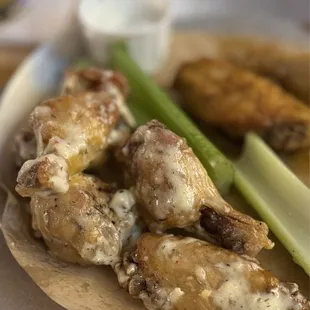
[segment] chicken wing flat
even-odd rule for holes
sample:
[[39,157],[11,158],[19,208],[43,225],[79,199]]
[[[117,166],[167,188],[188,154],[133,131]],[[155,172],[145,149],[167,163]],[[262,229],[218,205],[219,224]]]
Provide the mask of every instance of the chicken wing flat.
[[310,109],[301,102],[287,93],[274,83],[243,69],[238,68],[223,60],[209,59],[202,59],[183,65],[178,72],[174,85],[184,99],[184,103],[193,114],[207,123],[222,130],[232,136],[242,136],[250,131],[254,131],[263,136],[266,140],[275,150],[293,151],[310,146]]
[[169,235],[143,234],[138,241],[136,250],[126,255],[122,263],[116,264],[115,269],[121,286],[127,290],[133,297],[141,299],[146,307],[151,310],[158,309],[181,310],[235,310],[239,309],[254,310],[264,309],[283,310],[303,310],[310,309],[310,303],[299,293],[297,284],[281,282],[269,272],[263,269],[255,259],[239,255],[206,242],[191,238],[176,237]]
[[17,192],[23,196],[31,196],[35,191],[42,190],[62,193],[68,191],[68,177],[87,168],[91,162],[101,157],[107,146],[108,142],[108,137],[118,120],[119,116],[118,108],[115,101],[109,94],[103,92],[99,93],[87,93],[79,94],[74,96],[68,95],[49,100],[42,103],[36,107],[30,116],[29,123],[31,128],[35,134],[37,143],[37,153],[38,157],[34,160],[26,161],[19,172],[17,180],[18,184],[16,188]]
[[[64,80],[62,86],[62,94],[67,95],[73,95],[82,94],[86,92],[99,92],[108,93],[111,100],[115,101],[121,117],[116,127],[111,132],[108,138],[108,145],[112,147],[117,147],[122,146],[129,136],[131,131],[130,127],[135,124],[134,119],[126,105],[125,100],[128,94],[128,84],[126,78],[120,73],[113,71],[90,67],[85,69],[73,70],[73,69],[65,71]],[[27,128],[20,131],[17,135],[15,140],[16,162],[19,169],[25,161],[36,158],[36,146],[37,142],[33,131],[31,128]],[[101,163],[100,159],[98,162]]]
[[138,128],[133,134],[123,149],[123,154],[128,167],[129,177],[141,214],[152,232],[163,232],[170,228],[187,228],[210,240],[239,253],[244,253],[254,256],[263,248],[271,248],[273,243],[267,238],[268,228],[265,224],[235,210],[221,197],[206,171],[185,140],[173,133],[158,121],[152,121]]
[[31,198],[30,204],[32,217],[32,225],[37,235],[42,236],[52,255],[64,261],[73,263],[86,264],[110,264],[120,259],[121,250],[132,244],[136,240],[139,230],[138,216],[135,207],[135,201],[133,196],[129,190],[118,190],[114,187],[104,183],[95,177],[80,173],[71,177],[69,185],[69,189],[66,193],[62,194],[43,195],[39,192],[35,193]]
[[310,101],[310,74],[309,70],[310,64],[310,52],[290,51],[285,50],[277,45],[272,43],[233,38],[234,39],[225,39],[220,42],[220,47],[223,52],[222,56],[234,64],[252,71],[258,74],[271,79],[278,83],[288,91],[292,93],[298,98],[308,104]]

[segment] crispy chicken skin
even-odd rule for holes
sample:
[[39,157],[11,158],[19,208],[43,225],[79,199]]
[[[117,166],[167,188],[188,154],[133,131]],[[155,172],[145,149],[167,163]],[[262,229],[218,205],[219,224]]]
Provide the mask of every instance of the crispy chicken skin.
[[292,93],[298,98],[308,104],[310,101],[310,74],[309,70],[310,66],[310,52],[303,52],[287,51],[277,45],[272,43],[255,41],[234,38],[232,39],[225,39],[220,42],[220,48],[222,51],[222,57],[239,66],[250,70],[258,74],[271,79],[278,83],[288,91]]
[[232,136],[242,136],[249,131],[254,131],[262,135],[275,150],[282,151],[293,151],[310,146],[310,109],[301,102],[287,93],[274,83],[243,69],[238,68],[223,60],[209,59],[202,59],[182,65],[175,80],[174,86],[180,93],[186,106],[193,114],[207,123],[222,130]]
[[122,263],[117,263],[114,267],[119,279],[120,285],[124,288],[134,297],[142,300],[147,309],[153,310],[158,309],[181,310],[235,310],[239,309],[254,310],[264,309],[299,310],[310,309],[310,303],[299,293],[297,284],[281,282],[269,272],[263,269],[255,259],[239,255],[206,242],[191,238],[177,237],[170,235],[159,235],[147,233],[142,235],[138,241],[136,250],[125,255]]
[[101,93],[84,93],[73,96],[69,95],[63,96],[46,101],[37,106],[31,114],[29,119],[29,123],[31,128],[35,134],[37,143],[37,153],[38,157],[34,160],[26,161],[19,172],[17,180],[18,184],[16,188],[17,192],[22,196],[31,196],[35,191],[42,190],[56,192],[66,192],[68,189],[68,177],[87,168],[91,162],[101,157],[107,146],[108,142],[108,137],[119,118],[119,112],[116,104],[109,94],[103,92]]
[[235,210],[221,197],[206,171],[185,140],[173,133],[158,121],[152,121],[138,128],[133,134],[123,149],[123,153],[129,174],[128,178],[135,194],[140,213],[151,231],[156,232],[163,232],[171,228],[185,228],[211,241],[238,252],[254,256],[263,248],[271,248],[273,243],[267,238],[268,228],[265,224]]
[[133,195],[127,190],[118,190],[113,186],[104,183],[94,176],[79,173],[71,177],[69,185],[69,190],[63,194],[43,195],[39,192],[35,193],[31,198],[30,208],[31,206],[32,224],[33,228],[39,236],[42,236],[52,255],[64,261],[73,263],[86,264],[103,264],[108,265],[120,259],[120,255],[123,248],[130,245],[136,238],[139,231],[138,220],[138,216],[135,209],[135,201]]

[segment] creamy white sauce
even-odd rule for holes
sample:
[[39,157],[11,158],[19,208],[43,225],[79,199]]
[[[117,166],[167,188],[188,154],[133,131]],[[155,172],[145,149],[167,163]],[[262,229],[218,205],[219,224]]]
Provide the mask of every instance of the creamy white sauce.
[[[166,218],[168,214],[172,217],[180,217],[186,215],[187,217],[186,221],[191,221],[191,216],[195,217],[196,213],[194,208],[195,200],[194,192],[192,186],[187,183],[184,167],[181,162],[183,154],[180,152],[180,144],[168,146],[157,138],[157,134],[150,130],[146,130],[143,137],[145,141],[145,148],[141,150],[138,154],[137,162],[154,165],[158,167],[153,173],[151,183],[145,182],[137,185],[137,190],[142,192],[144,199],[147,200],[146,205],[152,208],[151,212],[157,220]],[[159,223],[157,228],[161,230],[161,224]],[[149,204],[150,196],[153,203]],[[183,144],[183,141],[178,142]]]
[[[250,266],[245,266],[245,262],[235,262],[228,265],[222,263],[217,265],[217,266],[224,276],[226,276],[226,280],[222,284],[217,291],[213,292],[211,296],[214,304],[224,310],[235,310],[240,309],[255,310],[293,310],[298,310],[302,308],[300,305],[293,305],[295,304],[291,297],[286,295],[277,288],[268,293],[255,293],[251,292],[249,281],[243,276],[244,268],[248,269]],[[256,266],[253,264],[253,268],[259,268]]]
[[54,151],[58,155],[66,159],[68,159],[73,156],[79,154],[82,150],[86,150],[88,146],[87,142],[87,138],[81,127],[78,125],[69,124],[64,128],[66,129],[65,134],[65,138],[63,139],[56,137],[52,137],[49,141],[44,153],[48,153]]
[[162,240],[158,246],[157,252],[158,251],[157,255],[163,255],[171,258],[172,253],[173,254],[178,254],[179,252],[178,250],[181,245],[185,245],[196,242],[199,242],[199,240],[193,238],[187,237],[180,240],[178,239],[170,239],[173,238],[173,235],[166,235],[166,236],[163,241]]
[[168,297],[173,305],[176,304],[181,296],[184,295],[184,292],[178,287],[174,289],[169,295],[169,297]]
[[118,131],[120,130],[114,129],[110,132],[108,139],[108,144],[111,145],[117,145],[119,141],[123,140],[122,139],[122,132]]
[[50,178],[50,181],[53,185],[54,190],[59,193],[64,193],[68,191],[69,187],[69,185],[65,177],[66,174],[65,173],[61,174],[63,173],[56,175],[55,175]]
[[206,273],[204,269],[200,266],[197,266],[195,269],[195,275],[196,277],[198,282],[202,284],[203,283],[205,283],[206,279]]
[[179,287],[177,287],[169,294],[169,298],[172,304],[173,304],[177,303],[181,296],[185,294],[184,293]]
[[52,111],[50,107],[48,106],[36,106],[34,110],[34,114],[36,115],[36,118],[40,118],[49,117],[51,115]]
[[114,195],[110,203],[110,208],[114,210],[114,211],[120,219],[124,219],[128,214],[131,211],[132,207],[136,204],[135,199],[132,193],[128,190],[118,190]]
[[[62,158],[53,154],[49,154],[39,157],[34,160],[29,160],[25,162],[21,168],[18,173],[17,180],[18,183],[22,182],[23,177],[28,174],[30,170],[33,166],[38,164],[46,160],[53,164],[53,176],[52,174],[47,182],[51,184],[54,191],[60,193],[64,193],[68,191],[69,187],[67,169],[67,162]],[[46,192],[46,189],[42,188],[42,190],[40,194],[44,195],[48,195],[50,191]],[[34,179],[36,176],[34,174]],[[35,184],[35,180],[34,181]]]
[[135,119],[131,113],[125,102],[125,101],[124,97],[118,87],[112,83],[107,83],[105,90],[113,97],[121,115],[124,120],[127,124],[128,125],[133,128],[137,125]]
[[47,157],[50,162],[56,163],[55,167],[58,169],[55,169],[54,174],[50,177],[49,182],[53,184],[53,188],[55,192],[62,193],[63,193],[67,192],[69,188],[68,177],[68,171],[67,173],[68,168],[66,160],[60,157],[53,154],[49,154],[44,156],[46,159]]
[[108,239],[101,235],[94,243],[85,242],[83,246],[79,252],[82,258],[91,262],[94,264],[100,265],[104,264],[105,265],[109,265],[111,264],[118,259],[119,251],[120,253],[120,248],[118,247],[114,244],[114,239],[112,243]]
[[42,125],[38,126],[40,127],[34,128],[34,133],[36,138],[37,144],[37,156],[40,156],[44,150],[44,145],[41,131],[42,129]]
[[163,255],[167,258],[171,256],[176,249],[178,245],[178,242],[173,240],[170,240],[167,238],[161,242],[158,247],[158,255]]
[[[161,289],[160,291],[161,293],[159,298],[157,299],[160,300],[165,300],[164,304],[160,307],[160,309],[165,310],[170,310],[175,309],[176,304],[178,303],[180,298],[184,295],[184,292],[178,287],[177,287],[172,290],[170,289]],[[154,304],[150,305],[155,307],[154,308],[152,307],[149,309],[159,309],[157,304],[152,303]],[[158,296],[158,294],[156,291],[156,295]],[[170,290],[170,294],[169,292]]]
[[174,191],[173,199],[174,204],[181,213],[184,211],[191,211],[194,205],[194,194],[192,188],[187,185],[185,181],[185,177],[184,169],[178,161],[180,159],[176,157],[176,154],[180,153],[179,147],[177,146],[175,147],[170,147],[166,148],[165,153],[165,157],[164,159],[166,167],[166,173],[170,181],[173,185]]
[[120,286],[125,286],[127,282],[130,278],[130,276],[126,274],[126,272],[122,267],[121,263],[117,263],[113,268],[117,276]]

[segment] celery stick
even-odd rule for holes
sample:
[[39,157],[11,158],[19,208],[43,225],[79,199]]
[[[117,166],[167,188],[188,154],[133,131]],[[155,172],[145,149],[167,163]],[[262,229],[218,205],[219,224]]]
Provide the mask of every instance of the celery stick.
[[152,118],[152,117],[145,112],[145,111],[140,109],[139,106],[136,105],[132,97],[127,103],[127,105],[130,110],[136,121],[136,124],[139,126],[144,124],[153,119]]
[[259,137],[254,134],[247,134],[245,148],[242,157],[236,164],[235,184],[238,189],[249,202],[256,210],[293,257],[296,263],[300,265],[310,276],[310,190],[292,173],[263,141]]
[[155,83],[151,78],[147,77],[128,55],[122,44],[118,44],[112,49],[111,56],[111,63],[114,68],[124,73],[129,82],[133,96],[131,99],[132,104],[139,110],[144,111],[147,115],[159,120],[168,126],[173,131],[177,134],[185,138],[208,172],[210,176],[221,193],[226,193],[233,182],[234,171],[231,162],[209,141],[179,107],[173,103],[170,99]]

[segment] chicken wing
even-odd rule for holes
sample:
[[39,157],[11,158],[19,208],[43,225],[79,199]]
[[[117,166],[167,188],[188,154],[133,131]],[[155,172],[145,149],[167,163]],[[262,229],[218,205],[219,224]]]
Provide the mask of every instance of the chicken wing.
[[135,207],[135,201],[133,196],[129,190],[116,190],[115,186],[108,185],[93,176],[80,173],[71,177],[69,185],[69,190],[63,194],[43,195],[39,191],[32,196],[30,205],[32,217],[32,225],[37,235],[42,236],[51,253],[58,258],[67,262],[85,264],[110,264],[119,260],[122,249],[130,247],[134,243],[140,232],[140,226],[137,213]]
[[267,238],[268,228],[265,224],[235,210],[221,197],[206,171],[185,140],[181,138],[169,130],[162,124],[157,121],[152,121],[138,128],[131,137],[123,149],[123,155],[128,169],[130,184],[133,188],[139,209],[150,230],[154,232],[163,232],[170,228],[186,228],[197,233],[207,239],[239,253],[244,253],[254,256],[263,248],[271,248],[273,243]]
[[135,121],[130,111],[125,103],[125,99],[128,95],[129,89],[128,83],[125,77],[120,72],[100,69],[95,67],[86,68],[77,70],[68,70],[66,71],[62,88],[62,92],[65,94],[74,94],[83,92],[87,91],[96,92],[103,92],[108,93],[112,96],[117,104],[119,111],[121,116],[127,124],[131,127],[135,127]]
[[181,310],[235,310],[239,309],[254,310],[264,309],[293,310],[305,310],[310,309],[310,303],[299,293],[297,284],[281,282],[269,272],[263,269],[255,259],[244,256],[240,256],[235,253],[196,239],[177,237],[169,235],[143,234],[138,241],[136,250],[124,256],[123,263],[117,263],[114,268],[117,274],[121,286],[127,290],[133,297],[141,299],[146,307],[151,310],[158,309]]
[[220,41],[220,48],[222,52],[222,56],[234,64],[243,67],[263,76],[271,79],[278,83],[288,91],[293,93],[298,98],[308,104],[310,100],[310,74],[309,70],[310,64],[310,52],[290,51],[286,51],[278,45],[272,43],[255,41],[251,41],[247,39],[241,39],[233,38]]
[[68,191],[68,177],[87,168],[91,162],[101,157],[107,146],[108,141],[108,137],[118,120],[119,114],[115,100],[107,93],[102,92],[100,93],[85,93],[74,96],[69,95],[60,97],[46,101],[37,106],[30,116],[29,123],[36,136],[38,158],[25,162],[18,174],[16,191],[23,196],[31,196],[35,191],[42,190],[62,193]]
[[[125,100],[128,94],[128,84],[126,78],[120,73],[114,71],[98,69],[99,68],[85,68],[87,69],[73,70],[67,70],[65,73],[64,80],[62,86],[62,93],[66,95],[75,95],[87,92],[101,92],[108,93],[111,98],[115,101],[121,117],[117,125],[111,132],[108,138],[108,145],[112,147],[118,147],[123,146],[125,141],[129,138],[131,129],[129,127],[135,125],[134,119],[126,105]],[[20,130],[22,131],[17,134],[15,143],[16,159],[17,166],[20,168],[25,161],[36,158],[36,140],[34,132],[31,128]],[[100,159],[98,162],[101,163]]]
[[272,82],[243,69],[237,68],[225,61],[212,59],[202,59],[183,65],[178,72],[174,85],[184,99],[184,103],[193,114],[207,123],[222,130],[232,136],[242,136],[250,131],[254,131],[263,136],[266,140],[275,150],[293,151],[310,146],[310,109],[298,100],[287,93]]

